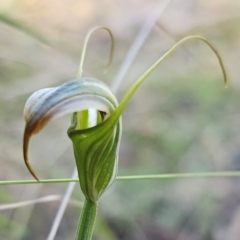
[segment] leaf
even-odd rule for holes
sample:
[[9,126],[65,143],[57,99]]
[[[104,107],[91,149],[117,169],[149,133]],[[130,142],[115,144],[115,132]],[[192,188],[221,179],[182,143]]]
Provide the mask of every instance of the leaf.
[[44,37],[41,34],[34,30],[22,23],[17,20],[16,20],[9,16],[4,14],[0,14],[0,20],[1,22],[6,24],[12,27],[13,27],[18,30],[25,33],[26,34],[42,43],[48,45],[50,45],[50,42]]

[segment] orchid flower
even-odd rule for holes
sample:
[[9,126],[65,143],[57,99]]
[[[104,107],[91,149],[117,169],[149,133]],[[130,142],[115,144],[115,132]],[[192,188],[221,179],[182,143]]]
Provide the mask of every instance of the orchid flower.
[[141,84],[161,62],[179,46],[183,43],[191,39],[197,39],[206,43],[213,51],[217,57],[223,73],[225,84],[227,79],[224,67],[221,59],[215,48],[204,38],[197,36],[190,36],[182,39],[168,51],[149,68],[133,85],[119,104],[116,97],[105,83],[99,80],[91,78],[81,78],[82,68],[88,40],[92,33],[98,29],[106,29],[110,35],[112,42],[109,63],[112,59],[114,43],[111,31],[105,27],[97,27],[90,32],[86,38],[80,63],[79,73],[77,79],[71,80],[58,87],[46,88],[33,93],[27,101],[24,110],[24,117],[26,122],[23,140],[23,153],[26,166],[35,179],[39,181],[39,179],[31,167],[28,160],[28,148],[30,139],[32,135],[37,133],[44,128],[49,121],[66,114],[72,114],[71,119],[71,125],[68,130],[68,136],[72,140],[76,164],[78,171],[80,187],[86,199],[84,207],[82,211],[76,239],[86,240],[91,239],[97,208],[97,203],[100,197],[114,181],[117,175],[118,159],[118,154],[122,131],[122,126],[121,115],[130,99],[134,93]]

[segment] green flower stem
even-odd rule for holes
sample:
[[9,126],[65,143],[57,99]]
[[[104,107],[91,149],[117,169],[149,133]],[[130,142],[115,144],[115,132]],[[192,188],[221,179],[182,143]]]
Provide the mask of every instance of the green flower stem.
[[82,210],[81,214],[77,231],[76,235],[75,240],[91,240],[92,238],[93,230],[97,212],[97,202],[93,202],[86,199],[83,207]]
[[[210,172],[190,173],[183,173],[163,174],[155,174],[147,175],[119,176],[115,179],[118,180],[145,180],[164,179],[171,179],[192,178],[210,178],[231,177],[240,177],[240,171],[233,171],[229,172],[225,171],[227,172]],[[34,180],[25,180],[5,181],[0,181],[0,185],[8,185],[29,184],[44,184],[48,183],[49,184],[62,183],[79,182],[78,178],[68,178],[64,179],[46,179],[38,181]]]

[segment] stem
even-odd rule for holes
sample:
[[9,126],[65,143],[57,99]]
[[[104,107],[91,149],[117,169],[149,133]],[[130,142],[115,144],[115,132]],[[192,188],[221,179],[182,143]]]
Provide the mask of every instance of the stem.
[[85,201],[81,214],[76,235],[75,240],[91,240],[92,238],[94,224],[97,212],[97,202],[93,202],[89,200],[85,199]]

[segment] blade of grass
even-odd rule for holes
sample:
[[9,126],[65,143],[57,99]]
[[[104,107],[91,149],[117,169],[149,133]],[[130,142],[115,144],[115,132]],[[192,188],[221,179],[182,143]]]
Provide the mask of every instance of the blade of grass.
[[[22,201],[14,203],[8,204],[1,204],[0,207],[0,211],[5,210],[14,209],[23,207],[31,205],[34,205],[39,203],[43,203],[55,201],[59,201],[62,200],[62,196],[60,195],[49,195],[44,197],[43,197],[26,201]],[[75,200],[70,200],[69,203],[70,204],[77,207],[82,207],[83,205],[83,203]]]
[[[58,229],[64,213],[69,202],[73,191],[77,181],[78,183],[79,181],[79,179],[78,178],[76,182],[72,181],[68,186],[61,202],[60,206],[56,215],[53,223],[51,229],[47,238],[47,240],[52,240],[54,239]],[[76,178],[78,175],[77,169],[76,167],[72,175],[72,179]]]
[[137,54],[141,48],[151,31],[157,20],[163,13],[169,4],[170,4],[171,0],[162,0],[164,1],[159,1],[158,5],[154,7],[154,10],[149,14],[149,18],[147,19],[143,25],[134,41],[126,55],[126,56],[117,74],[112,83],[111,87],[114,93],[116,93],[124,77],[129,69]]
[[[240,177],[240,171],[225,171],[221,172],[209,172],[189,173],[180,173],[160,174],[139,175],[119,176],[115,179],[119,181],[126,180],[146,180],[167,179],[176,179],[197,178],[214,178],[229,177],[233,178],[236,177]],[[4,181],[0,181],[0,186],[3,185],[8,185],[29,184],[47,184],[64,183],[79,182],[79,178],[67,178],[63,179],[48,179],[40,180],[39,182],[35,180],[22,180]]]
[[16,29],[21,31],[33,38],[44,44],[49,45],[50,45],[50,42],[38,32],[29,27],[28,27],[23,23],[19,22],[18,20],[14,19],[13,18],[9,16],[4,14],[0,14],[0,22],[1,22],[15,28]]

